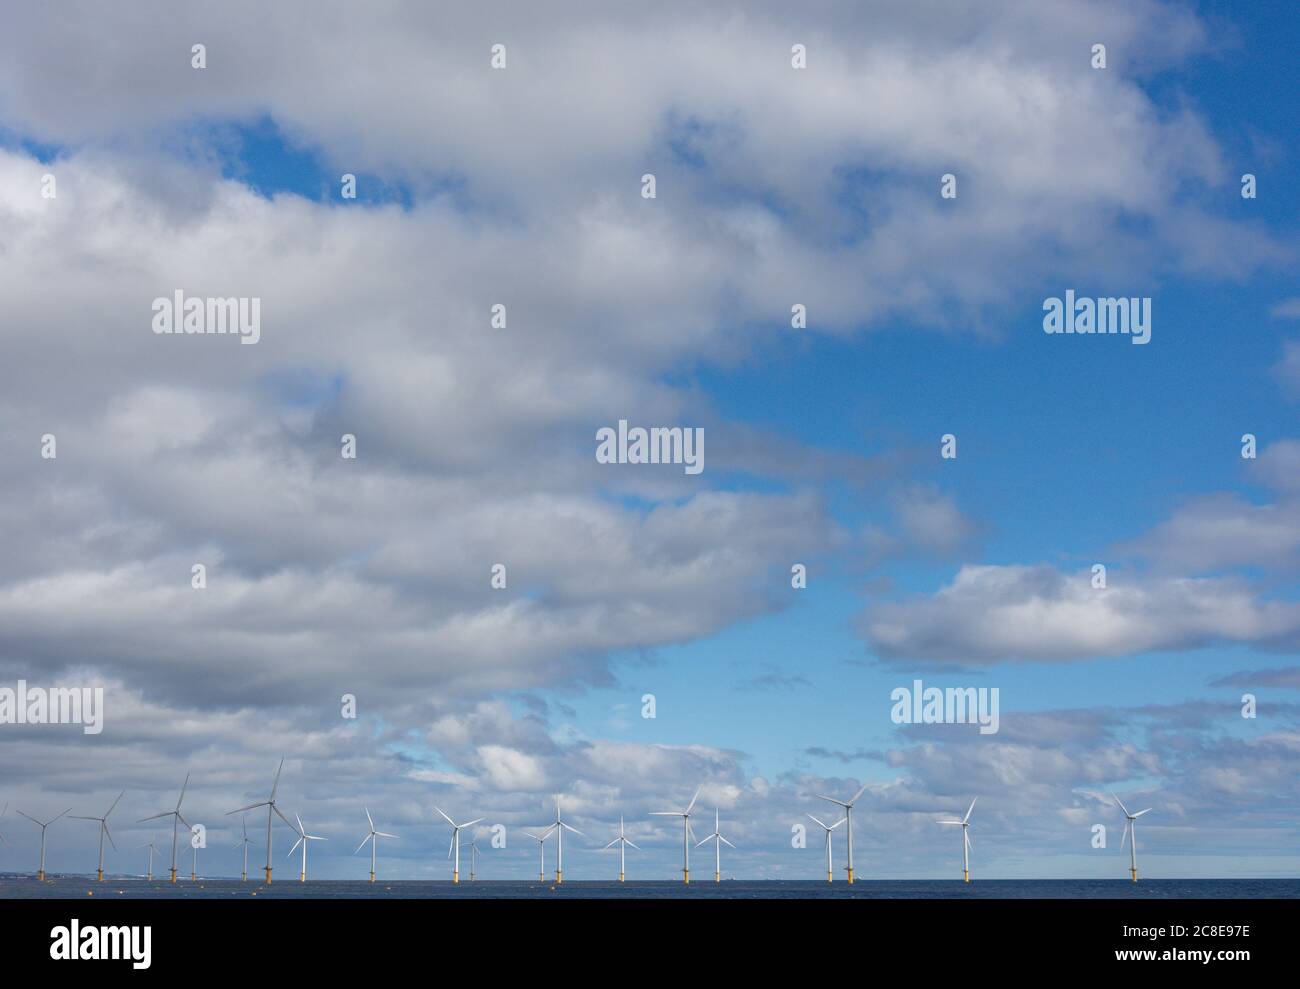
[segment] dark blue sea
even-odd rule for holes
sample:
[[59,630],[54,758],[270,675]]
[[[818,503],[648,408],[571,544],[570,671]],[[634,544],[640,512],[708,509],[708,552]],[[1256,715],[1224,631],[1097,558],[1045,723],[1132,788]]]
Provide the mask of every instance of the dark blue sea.
[[109,899],[226,899],[242,897],[336,899],[683,899],[1117,899],[1300,899],[1300,879],[1143,879],[1136,884],[1126,880],[982,880],[966,884],[959,881],[861,880],[854,884],[810,881],[699,881],[688,886],[672,881],[616,882],[567,881],[558,887],[555,883],[490,881],[465,882],[433,881],[276,881],[271,885],[227,879],[184,880],[176,883],[132,877],[110,878],[101,883],[85,876],[50,876],[42,884],[33,877],[0,876],[0,899],[82,899],[90,896]]

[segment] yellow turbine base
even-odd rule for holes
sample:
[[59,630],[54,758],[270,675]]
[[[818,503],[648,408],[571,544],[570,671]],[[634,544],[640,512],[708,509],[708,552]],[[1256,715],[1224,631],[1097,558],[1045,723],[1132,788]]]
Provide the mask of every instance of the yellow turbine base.
[[191,877],[191,881],[196,881],[196,876],[192,871]]
[[968,883],[970,882],[969,872],[966,870],[964,870],[964,881]]
[[715,882],[720,882],[720,873],[716,872],[715,873]]
[[44,870],[38,870],[37,877],[38,881],[44,881],[45,875]]
[[370,874],[370,882],[375,882],[375,873],[372,871]]
[[557,870],[556,877],[556,883],[557,885],[562,883],[562,873]]
[[103,870],[98,868],[97,873],[97,881],[103,882]]
[[625,881],[624,873],[620,872],[619,878],[619,882],[621,883]]
[[684,873],[684,883],[689,885],[689,870],[685,868]]
[[300,882],[305,882],[305,872],[301,872],[300,875]]
[[176,871],[173,867],[170,871],[170,882],[173,884],[177,882],[177,875]]
[[827,879],[828,883],[833,882],[833,875],[832,873],[828,871]]
[[847,869],[847,882],[850,884],[854,883],[854,874],[852,868]]
[[268,885],[272,883],[272,867],[265,867],[265,881]]
[[1137,876],[1136,869],[1131,869],[1132,880],[1135,884],[1137,881]]
[[247,874],[246,872],[242,874],[241,882],[246,882],[247,880]]

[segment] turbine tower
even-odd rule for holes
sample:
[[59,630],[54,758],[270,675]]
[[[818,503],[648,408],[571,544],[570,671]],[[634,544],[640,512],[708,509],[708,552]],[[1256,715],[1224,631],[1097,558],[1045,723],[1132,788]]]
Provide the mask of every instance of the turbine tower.
[[369,824],[369,833],[356,848],[354,855],[369,841],[372,845],[370,876],[370,882],[375,882],[377,837],[395,838],[399,836],[377,831],[367,808],[366,813]]
[[192,862],[191,881],[197,881],[197,858],[198,846],[191,841],[192,851]]
[[715,882],[720,882],[720,848],[722,843],[726,843],[730,847],[735,848],[736,846],[720,834],[719,811],[715,806],[715,831],[697,844],[696,848],[711,840],[715,841]]
[[[8,802],[6,802],[3,808],[0,808],[0,818],[1,820],[6,812],[7,812]],[[7,844],[2,834],[0,834],[0,844]]]
[[137,847],[149,849],[148,864],[146,877],[147,881],[152,881],[152,860],[156,849],[152,839],[149,843]]
[[143,819],[136,823],[142,823],[152,820],[169,817],[173,817],[173,838],[170,880],[173,884],[177,881],[176,856],[177,852],[178,824],[184,822],[188,831],[192,826],[185,819],[179,810],[191,775],[187,773],[177,804],[174,810],[170,812],[165,812]]
[[683,867],[684,883],[689,884],[689,854],[690,842],[693,838],[693,831],[690,824],[690,813],[702,789],[702,785],[697,790],[694,796],[684,811],[651,812],[652,816],[665,816],[682,817],[684,824],[684,836],[683,843],[684,863]]
[[39,881],[44,881],[45,875],[44,866],[45,862],[46,830],[48,826],[67,814],[71,808],[70,808],[49,821],[43,823],[20,810],[16,811],[24,817],[41,827],[40,862],[37,877]]
[[563,871],[563,830],[568,830],[577,835],[584,836],[582,832],[562,821],[561,812],[561,796],[556,794],[556,820],[547,831],[554,831],[557,838],[557,860],[556,881],[557,885],[562,883]]
[[851,815],[851,810],[853,806],[867,788],[866,784],[847,802],[819,794],[819,799],[825,799],[843,808],[845,815],[847,839],[847,880],[851,885],[854,881],[853,850],[853,837]]
[[247,834],[246,817],[241,819],[243,838],[234,846],[237,850],[242,847],[243,851],[243,869],[241,881],[247,882],[248,872],[248,846],[252,843]]
[[452,883],[459,883],[459,831],[480,823],[484,819],[478,819],[462,824],[457,824],[436,805],[435,809],[453,828],[452,842],[449,846],[448,857],[451,858],[454,850],[454,859]]
[[842,818],[834,824],[829,826],[811,814],[807,814],[807,816],[820,826],[825,832],[825,842],[827,877],[827,882],[833,882],[832,835],[833,830],[845,822],[848,818]]
[[470,880],[473,883],[476,879],[476,855],[477,851],[475,839],[471,838],[469,846],[471,857]]
[[289,827],[294,828],[293,824],[285,817],[276,804],[276,793],[284,761],[283,756],[275,777],[270,795],[267,801],[260,802],[228,812],[227,817],[231,814],[244,812],[264,806],[268,807],[267,848],[267,862],[265,868],[265,879],[268,886],[272,881],[272,837],[273,815],[278,815]]
[[972,801],[965,816],[959,820],[941,820],[936,823],[944,825],[953,825],[962,827],[963,845],[963,878],[965,882],[970,882],[969,869],[969,850],[972,844],[968,831],[969,827],[969,819],[977,798],[976,796]]
[[116,851],[116,847],[109,833],[106,822],[123,795],[123,790],[102,818],[73,815],[72,817],[76,819],[92,820],[100,823],[99,853],[97,875],[97,881],[103,882],[104,838],[108,837],[110,843]]
[[300,882],[306,882],[307,845],[310,840],[328,840],[322,837],[307,834],[299,816],[296,813],[298,839],[292,847],[286,857],[291,856],[298,846],[302,845],[302,860],[300,876]]
[[1135,825],[1136,819],[1149,812],[1152,808],[1148,808],[1133,814],[1129,813],[1126,808],[1116,795],[1111,793],[1125,815],[1126,821],[1124,835],[1121,842],[1121,851],[1124,844],[1125,839],[1130,839],[1131,864],[1130,869],[1132,880],[1135,884],[1137,880],[1136,851],[1136,842]]
[[545,883],[544,844],[554,827],[553,825],[543,831],[541,836],[528,831],[523,832],[528,836],[539,841],[539,851],[540,855],[539,868],[539,882]]
[[620,829],[618,837],[606,845],[605,850],[617,844],[619,845],[620,857],[619,882],[625,882],[625,854],[626,846],[630,845],[634,848],[640,850],[638,846],[625,836],[623,815],[620,815]]

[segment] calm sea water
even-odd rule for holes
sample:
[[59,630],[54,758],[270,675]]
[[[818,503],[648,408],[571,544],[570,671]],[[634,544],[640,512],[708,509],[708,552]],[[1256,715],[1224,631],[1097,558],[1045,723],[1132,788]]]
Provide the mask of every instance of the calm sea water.
[[177,883],[137,878],[111,878],[102,883],[80,876],[54,876],[39,884],[34,878],[0,877],[0,898],[82,899],[90,895],[107,898],[232,898],[247,897],[335,899],[551,898],[668,899],[826,899],[830,898],[899,899],[1131,899],[1300,898],[1300,879],[1196,880],[1143,879],[1135,885],[1127,880],[984,880],[966,884],[959,881],[862,880],[854,884],[807,881],[699,881],[685,887],[679,882],[658,881],[618,883],[569,881],[558,887],[552,883],[483,881],[454,885],[447,881],[308,881],[278,881],[270,885],[226,879],[185,880]]

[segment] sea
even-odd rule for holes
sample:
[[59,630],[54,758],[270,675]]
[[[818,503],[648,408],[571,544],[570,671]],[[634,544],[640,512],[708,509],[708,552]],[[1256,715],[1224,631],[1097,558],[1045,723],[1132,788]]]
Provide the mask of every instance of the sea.
[[846,882],[725,880],[721,882],[628,881],[624,883],[596,881],[534,882],[481,880],[454,884],[449,881],[382,880],[375,882],[343,880],[276,880],[272,884],[224,878],[183,879],[175,883],[138,877],[108,877],[101,883],[88,876],[50,875],[41,883],[32,876],[0,875],[0,899],[82,899],[87,897],[134,899],[229,899],[245,897],[342,900],[379,899],[790,899],[1112,899],[1117,900],[1280,899],[1300,898],[1300,879],[1142,879],[1135,884],[1128,880],[1068,879],[955,881],[939,880],[860,880],[851,885]]

